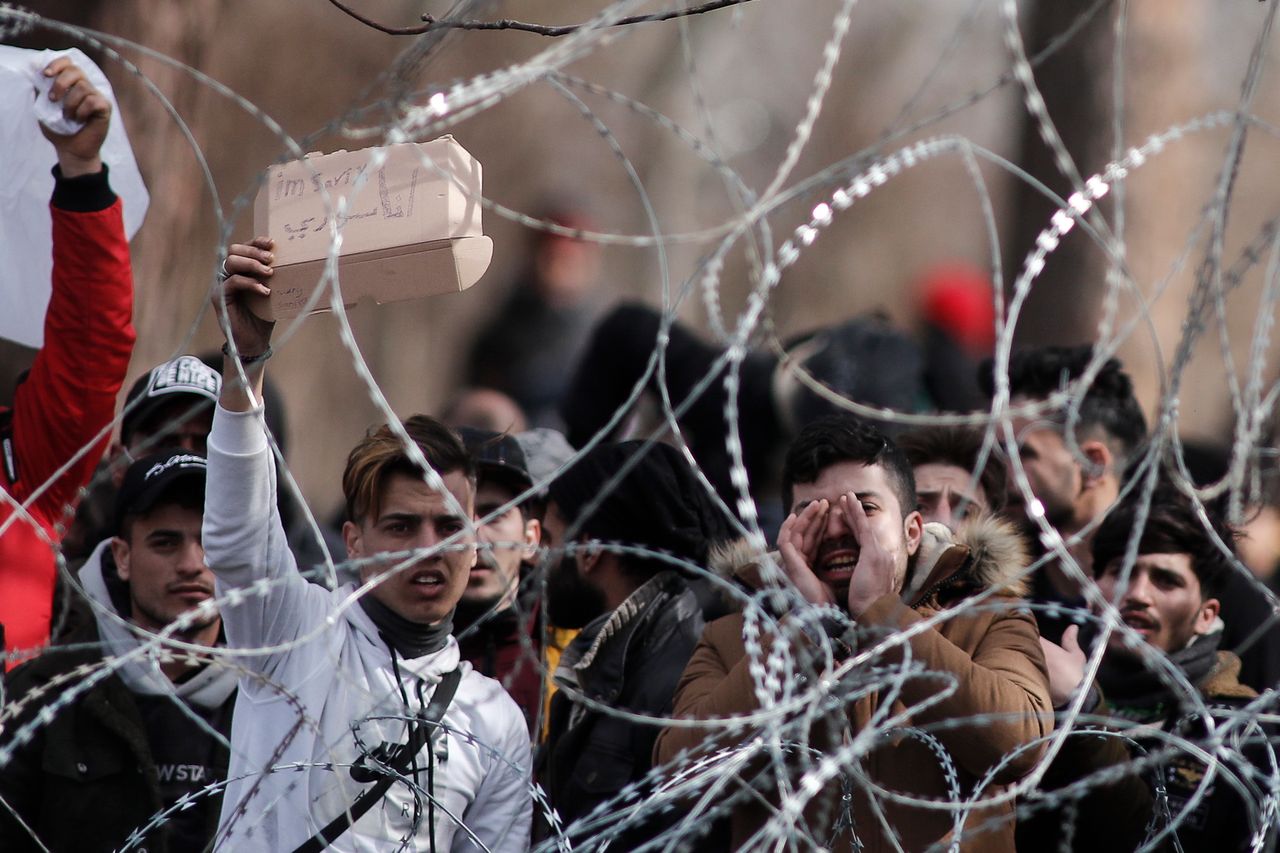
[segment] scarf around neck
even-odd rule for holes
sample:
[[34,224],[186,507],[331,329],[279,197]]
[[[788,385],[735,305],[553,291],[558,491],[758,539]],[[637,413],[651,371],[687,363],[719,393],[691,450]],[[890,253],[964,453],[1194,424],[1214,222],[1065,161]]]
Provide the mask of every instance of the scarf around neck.
[[437,624],[426,625],[404,618],[367,593],[359,601],[361,607],[374,623],[383,639],[402,658],[413,659],[437,652],[444,648],[452,631],[453,610]]
[[[1126,716],[1142,719],[1151,719],[1181,704],[1181,692],[1173,685],[1167,683],[1167,677],[1140,656],[1110,653],[1104,659],[1098,673],[1098,682],[1107,700]],[[1214,668],[1222,636],[1221,630],[1199,637],[1186,647],[1168,655],[1170,662],[1179,669],[1190,684],[1198,688]]]

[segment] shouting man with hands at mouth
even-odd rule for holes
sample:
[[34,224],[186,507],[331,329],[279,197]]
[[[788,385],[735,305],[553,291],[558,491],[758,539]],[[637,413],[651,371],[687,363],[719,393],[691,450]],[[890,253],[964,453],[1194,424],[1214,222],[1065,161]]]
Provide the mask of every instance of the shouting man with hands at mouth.
[[213,304],[228,334],[222,391],[209,438],[209,468],[204,535],[207,558],[222,598],[228,645],[247,654],[231,739],[231,764],[217,844],[225,850],[295,851],[396,849],[524,851],[528,845],[531,809],[528,733],[522,713],[498,684],[461,661],[451,622],[477,556],[472,518],[477,483],[473,462],[456,434],[434,419],[421,415],[372,429],[349,454],[342,482],[347,514],[342,536],[363,586],[327,591],[299,575],[276,510],[276,476],[260,403],[264,364],[271,354],[272,324],[253,315],[243,302],[246,294],[268,295],[272,272],[271,240],[232,245]]
[[802,596],[811,603],[841,606],[856,621],[878,598],[901,591],[908,561],[920,544],[922,525],[919,512],[912,511],[902,519],[881,510],[894,489],[885,470],[845,460],[822,471],[815,483],[792,485],[794,508],[781,529],[778,545],[785,572]]
[[[1033,619],[1017,607],[1026,554],[1016,536],[924,551],[912,469],[900,450],[873,425],[844,414],[815,421],[801,431],[787,452],[782,489],[789,515],[779,534],[779,561],[788,582],[803,601],[827,611],[820,620],[809,619],[788,595],[787,612],[762,623],[761,646],[766,656],[783,648],[811,678],[797,689],[814,691],[792,733],[806,742],[808,761],[787,761],[785,770],[763,753],[722,790],[731,798],[730,831],[733,849],[754,849],[784,819],[796,822],[789,830],[832,850],[920,849],[955,838],[963,850],[1013,850],[1012,806],[1007,800],[972,809],[957,833],[952,814],[869,793],[866,781],[907,797],[946,799],[949,763],[957,771],[961,797],[974,796],[976,783],[995,770],[976,797],[985,801],[1031,770],[1042,751],[1034,743],[1048,733],[1052,723],[1047,674]],[[745,616],[736,613],[708,625],[676,692],[675,717],[714,720],[760,712],[759,658],[753,662],[744,638]],[[833,780],[814,790],[798,818],[752,791],[783,789],[775,774],[794,774],[787,786],[803,797],[798,774],[851,744],[863,730],[890,717],[899,721],[851,762],[844,752],[845,785]],[[752,747],[753,729],[728,723],[724,730],[672,726],[662,733],[655,752],[661,761],[695,760],[728,746]],[[903,727],[921,731],[949,756],[946,763],[921,738],[901,737]],[[894,695],[870,686],[900,678],[904,666],[908,671]],[[728,566],[739,578],[759,578],[758,569]],[[847,774],[855,762],[862,767],[861,785]],[[826,636],[815,636],[814,622],[827,626]],[[925,629],[919,623],[940,615],[940,621]]]

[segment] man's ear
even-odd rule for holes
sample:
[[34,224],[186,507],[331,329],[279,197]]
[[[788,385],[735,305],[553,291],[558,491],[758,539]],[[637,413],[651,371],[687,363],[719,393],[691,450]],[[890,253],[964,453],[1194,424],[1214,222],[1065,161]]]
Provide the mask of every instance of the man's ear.
[[116,536],[110,542],[110,546],[117,573],[121,580],[128,581],[130,577],[130,546],[123,538]]
[[1114,456],[1110,448],[1105,441],[1098,439],[1091,439],[1080,443],[1080,449],[1087,463],[1082,468],[1081,475],[1083,488],[1094,486],[1104,477],[1113,472]]
[[536,556],[537,550],[541,542],[541,523],[538,519],[530,518],[525,521],[524,530],[524,547],[521,553],[522,561],[532,561]]
[[343,539],[346,546],[348,559],[355,559],[364,556],[362,538],[362,530],[358,525],[351,521],[347,521],[343,523],[342,534]]
[[904,536],[906,543],[908,556],[914,556],[922,541],[924,524],[922,514],[918,511],[912,511],[904,520]]
[[1213,627],[1218,617],[1220,609],[1220,602],[1216,599],[1207,599],[1202,604],[1195,617],[1193,631],[1197,636],[1207,634]]
[[580,573],[585,577],[595,573],[602,565],[606,556],[606,551],[598,546],[593,546],[587,549],[580,550],[576,553],[576,557]]

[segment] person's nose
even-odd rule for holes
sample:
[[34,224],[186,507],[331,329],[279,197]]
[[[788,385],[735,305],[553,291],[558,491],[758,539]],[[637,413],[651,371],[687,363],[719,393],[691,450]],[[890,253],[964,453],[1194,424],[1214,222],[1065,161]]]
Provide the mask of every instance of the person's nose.
[[1125,592],[1123,604],[1127,607],[1144,609],[1151,606],[1152,602],[1151,593],[1153,588],[1146,572],[1135,571],[1131,575],[1129,585]]
[[851,523],[845,516],[844,512],[840,509],[837,501],[832,501],[827,515],[823,538],[830,539],[836,539],[851,532]]
[[187,576],[197,575],[206,570],[205,553],[201,542],[195,538],[183,544],[176,569],[180,575]]

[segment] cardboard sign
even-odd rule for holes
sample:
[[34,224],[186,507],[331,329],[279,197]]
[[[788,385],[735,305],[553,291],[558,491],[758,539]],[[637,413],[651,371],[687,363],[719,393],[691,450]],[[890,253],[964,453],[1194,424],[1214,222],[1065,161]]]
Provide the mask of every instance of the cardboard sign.
[[[449,135],[427,143],[404,143],[352,152],[343,151],[272,166],[254,204],[254,232],[275,239],[274,274],[270,280],[271,296],[251,299],[250,307],[262,319],[279,320],[299,315],[322,282],[335,222],[341,241],[337,271],[343,304],[350,307],[367,298],[380,304],[463,290],[474,284],[487,269],[492,256],[492,243],[481,228],[481,165]],[[330,310],[330,294],[320,294],[310,311]]]

